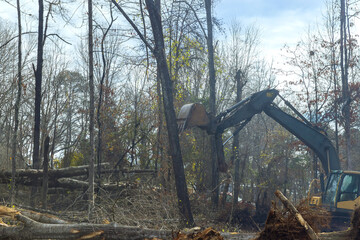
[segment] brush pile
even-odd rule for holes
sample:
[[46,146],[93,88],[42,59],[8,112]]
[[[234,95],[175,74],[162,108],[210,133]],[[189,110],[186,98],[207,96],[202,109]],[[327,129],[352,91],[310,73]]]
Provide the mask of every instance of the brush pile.
[[[274,202],[273,206],[269,212],[267,219],[266,224],[263,230],[260,234],[257,240],[266,240],[289,239],[310,239],[305,229],[296,219],[294,215],[290,213],[287,209],[279,209]],[[325,228],[329,226],[331,218],[328,212],[322,209],[318,208],[311,207],[304,202],[302,202],[296,207],[299,212],[303,217],[308,224],[312,227],[315,232],[319,232],[323,228]]]

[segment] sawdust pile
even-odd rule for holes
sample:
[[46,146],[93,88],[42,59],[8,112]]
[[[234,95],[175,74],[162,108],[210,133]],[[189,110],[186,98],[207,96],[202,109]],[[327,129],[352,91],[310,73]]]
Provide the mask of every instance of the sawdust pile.
[[[309,238],[305,230],[296,219],[296,218],[285,209],[281,210],[277,208],[274,203],[273,206],[269,212],[264,229],[260,234],[257,240],[266,240],[289,239],[309,239]],[[312,227],[315,232],[319,232],[323,228],[325,228],[329,226],[331,219],[330,214],[326,211],[322,209],[308,206],[305,201],[296,207],[299,212],[308,223]]]

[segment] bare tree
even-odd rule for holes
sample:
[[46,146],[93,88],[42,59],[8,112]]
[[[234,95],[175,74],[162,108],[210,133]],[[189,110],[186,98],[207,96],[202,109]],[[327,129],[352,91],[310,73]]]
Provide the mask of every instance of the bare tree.
[[[41,92],[42,78],[43,60],[44,36],[44,7],[43,0],[39,0],[38,3],[39,7],[38,14],[39,12],[38,21],[37,58],[36,70],[34,66],[35,78],[35,108],[34,116],[33,147],[33,169],[40,169],[40,140],[41,108]],[[34,196],[37,191],[37,187],[35,186],[32,188],[30,200],[32,205],[34,205]]]
[[[216,102],[216,92],[215,85],[216,87],[215,68],[214,59],[213,36],[212,19],[211,8],[212,10],[211,0],[205,0],[205,5],[207,24],[207,36],[208,58],[209,77],[210,95],[210,107],[211,125],[211,129],[215,129]],[[217,149],[217,141],[221,140],[222,136],[218,134],[210,136],[211,151],[211,157],[212,175],[211,179],[212,195],[212,201],[213,207],[217,207],[219,199],[219,185],[218,187],[219,179],[219,170],[218,159],[221,155],[217,156],[220,149]]]
[[348,30],[350,33],[350,29],[348,27],[349,22],[348,11],[348,1],[340,0],[340,9],[341,13],[340,14],[340,61],[341,69],[342,91],[342,100],[344,103],[343,108],[345,135],[345,141],[346,163],[346,169],[352,169],[353,165],[351,158],[350,152],[351,148],[350,120],[350,97],[348,75],[349,77],[349,71],[348,73],[349,66],[350,50],[348,42],[350,41],[350,36],[348,36]]
[[95,139],[94,124],[95,117],[94,112],[95,112],[94,99],[94,72],[93,67],[94,69],[93,50],[93,19],[92,0],[88,0],[88,40],[89,62],[88,68],[89,74],[89,88],[90,92],[89,95],[90,99],[89,112],[89,122],[90,144],[90,148],[89,171],[89,187],[88,191],[89,205],[89,216],[92,212],[94,207],[95,202],[94,195],[94,179],[95,171],[94,167],[95,157],[95,148],[94,137]]
[[35,73],[35,110],[34,131],[34,135],[33,158],[33,168],[39,169],[40,165],[40,156],[39,152],[40,144],[40,122],[41,92],[42,77],[43,61],[44,34],[44,7],[43,0],[38,0],[39,8],[38,32],[37,64],[36,69],[34,69]]
[[105,55],[104,43],[108,33],[112,26],[115,20],[113,16],[111,5],[110,6],[110,10],[111,20],[107,28],[106,29],[102,29],[103,35],[101,41],[101,56],[103,67],[102,72],[99,89],[99,97],[97,109],[97,115],[98,133],[97,154],[97,169],[99,181],[99,186],[100,184],[101,170],[102,154],[103,150],[102,149],[102,133],[103,131],[102,127],[101,114],[103,98],[103,91],[105,86],[104,84],[105,78],[108,79],[108,69],[106,60]]
[[12,143],[12,170],[11,193],[11,205],[13,205],[15,200],[15,196],[16,168],[16,162],[17,158],[16,156],[17,138],[19,123],[19,112],[21,96],[22,88],[22,36],[21,13],[20,5],[20,1],[18,0],[17,0],[17,4],[18,26],[18,68],[17,85],[18,89],[17,92],[17,96],[15,105],[14,128]]
[[185,225],[192,226],[194,222],[192,214],[187,190],[187,186],[185,177],[183,164],[176,120],[176,116],[173,103],[173,87],[167,64],[165,53],[164,39],[159,8],[158,10],[153,0],[146,0],[146,4],[148,9],[155,42],[155,47],[153,53],[157,61],[158,72],[160,75],[163,97],[163,101],[167,126],[169,142],[170,152],[173,162],[173,166],[175,177],[175,182],[177,191],[178,201],[180,212],[183,216],[185,221]]

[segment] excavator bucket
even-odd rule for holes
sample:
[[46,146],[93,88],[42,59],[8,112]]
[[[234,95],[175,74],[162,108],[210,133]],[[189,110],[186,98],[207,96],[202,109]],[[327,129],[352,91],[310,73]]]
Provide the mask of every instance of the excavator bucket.
[[192,104],[187,104],[183,106],[180,110],[177,118],[177,122],[179,130],[180,133],[185,130],[195,126],[197,126],[201,128],[207,128],[209,125],[210,121],[205,109],[204,106],[198,103],[190,103]]

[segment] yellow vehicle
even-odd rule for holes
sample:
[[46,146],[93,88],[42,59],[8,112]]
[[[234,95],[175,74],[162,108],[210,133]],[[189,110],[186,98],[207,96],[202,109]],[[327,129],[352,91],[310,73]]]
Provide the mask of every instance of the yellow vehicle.
[[[210,125],[210,118],[201,104],[187,104],[182,107],[178,116],[178,124],[180,132],[195,125],[205,130],[210,134],[214,134],[217,139],[218,161],[220,166],[226,165],[223,153],[223,145],[221,136],[226,129],[230,127],[239,126],[233,134],[236,134],[249,122],[254,115],[259,113],[264,112],[273,119],[298,138],[306,145],[313,150],[320,160],[326,176],[326,185],[323,177],[321,180],[321,193],[317,196],[312,196],[310,200],[310,204],[324,207],[330,211],[336,216],[343,218],[347,222],[351,213],[360,202],[360,172],[350,171],[342,171],[340,168],[340,163],[338,155],[333,145],[323,131],[312,124],[293,107],[290,103],[280,96],[278,91],[274,89],[268,89],[256,93],[238,103],[216,116],[213,123]],[[278,95],[285,103],[300,119],[292,116],[281,110],[273,101]]]

